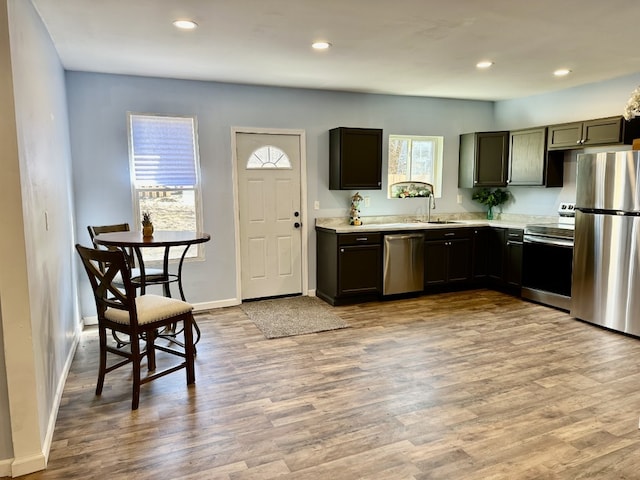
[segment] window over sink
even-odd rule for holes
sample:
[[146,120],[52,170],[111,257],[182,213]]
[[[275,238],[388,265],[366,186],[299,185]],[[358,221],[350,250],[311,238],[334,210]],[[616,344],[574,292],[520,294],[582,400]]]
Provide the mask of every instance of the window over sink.
[[389,135],[388,170],[388,198],[398,198],[393,196],[390,186],[402,182],[425,182],[434,186],[435,197],[441,197],[443,153],[444,136],[423,136]]

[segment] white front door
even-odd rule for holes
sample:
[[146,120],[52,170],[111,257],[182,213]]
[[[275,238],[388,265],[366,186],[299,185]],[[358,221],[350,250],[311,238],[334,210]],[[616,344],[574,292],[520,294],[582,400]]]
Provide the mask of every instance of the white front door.
[[301,190],[301,134],[235,132],[238,195],[241,285],[241,299],[250,299],[302,293],[302,231]]

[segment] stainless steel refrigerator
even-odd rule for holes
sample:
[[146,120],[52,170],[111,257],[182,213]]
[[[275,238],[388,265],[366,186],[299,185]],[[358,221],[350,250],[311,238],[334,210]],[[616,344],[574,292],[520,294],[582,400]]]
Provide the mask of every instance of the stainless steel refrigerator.
[[623,151],[577,155],[577,179],[575,233],[571,311],[571,315],[582,320],[640,337],[640,151]]

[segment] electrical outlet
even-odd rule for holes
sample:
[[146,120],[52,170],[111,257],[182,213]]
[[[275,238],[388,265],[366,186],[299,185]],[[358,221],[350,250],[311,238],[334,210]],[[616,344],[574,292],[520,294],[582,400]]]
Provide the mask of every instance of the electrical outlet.
[[320,208],[320,202],[316,200],[314,203],[314,208],[315,210],[319,210]]
[[369,196],[365,196],[364,199],[364,206],[366,207],[370,207],[370,198]]
[[458,194],[457,197],[457,204],[461,204],[463,203],[463,199],[462,195]]

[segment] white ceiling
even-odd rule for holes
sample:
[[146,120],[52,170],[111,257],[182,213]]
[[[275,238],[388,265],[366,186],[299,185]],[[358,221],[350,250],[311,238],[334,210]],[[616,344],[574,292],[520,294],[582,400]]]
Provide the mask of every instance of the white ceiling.
[[[639,0],[197,0],[31,0],[45,22],[65,68],[71,70],[241,83],[390,94],[490,100],[517,98],[614,78],[640,71],[639,22],[640,4]],[[195,31],[179,31],[170,23],[176,18],[191,18],[200,25]],[[309,46],[315,40],[328,40],[333,46],[329,51],[315,52]],[[496,63],[489,71],[476,70],[475,63],[488,58]],[[556,79],[551,72],[560,67],[572,69],[572,75]]]

